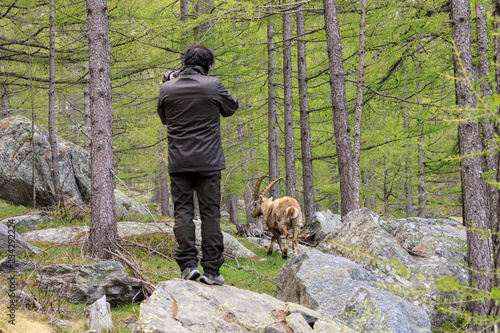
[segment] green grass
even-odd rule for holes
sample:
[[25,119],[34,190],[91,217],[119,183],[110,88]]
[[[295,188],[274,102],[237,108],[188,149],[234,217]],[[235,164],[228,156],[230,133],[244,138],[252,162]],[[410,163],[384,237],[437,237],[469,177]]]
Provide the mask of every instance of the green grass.
[[41,211],[38,209],[16,205],[12,205],[2,200],[0,200],[0,220],[13,216],[20,215],[32,212]]

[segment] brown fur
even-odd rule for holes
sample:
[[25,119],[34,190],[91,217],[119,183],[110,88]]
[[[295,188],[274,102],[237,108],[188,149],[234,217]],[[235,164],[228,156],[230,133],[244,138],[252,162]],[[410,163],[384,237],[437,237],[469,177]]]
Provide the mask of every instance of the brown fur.
[[[286,196],[273,201],[272,198],[267,198],[261,194],[259,199],[254,201],[254,207],[252,213],[253,217],[263,216],[266,224],[272,233],[271,243],[268,251],[268,255],[272,254],[274,241],[277,239],[283,258],[287,258],[288,247],[289,243],[289,229],[293,229],[292,247],[294,255],[298,254],[297,246],[297,242],[301,226],[302,226],[302,216],[301,209],[296,199]],[[281,239],[282,234],[286,241],[283,243]],[[267,193],[266,189],[263,193]]]

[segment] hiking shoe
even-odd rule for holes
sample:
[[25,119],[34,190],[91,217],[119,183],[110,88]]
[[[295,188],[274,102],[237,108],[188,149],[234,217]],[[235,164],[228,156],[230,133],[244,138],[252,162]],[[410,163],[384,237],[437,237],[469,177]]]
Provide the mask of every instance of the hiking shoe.
[[216,276],[213,275],[205,272],[201,277],[200,280],[202,282],[209,285],[220,285],[224,284],[224,280],[225,281],[222,275],[220,274]]
[[195,263],[191,263],[186,266],[186,267],[182,272],[182,279],[187,280],[196,280],[201,275],[197,268],[197,264]]

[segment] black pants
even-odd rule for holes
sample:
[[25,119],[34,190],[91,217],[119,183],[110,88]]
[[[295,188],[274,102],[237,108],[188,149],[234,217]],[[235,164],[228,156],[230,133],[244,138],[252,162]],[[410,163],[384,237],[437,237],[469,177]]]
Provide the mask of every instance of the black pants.
[[196,191],[199,202],[200,213],[201,217],[202,253],[201,265],[203,266],[205,272],[213,275],[217,275],[224,261],[223,253],[224,249],[223,236],[220,227],[220,204],[221,196],[220,191],[221,171],[196,172],[188,172],[170,173],[172,199],[174,204],[174,216],[175,220],[174,233],[178,243],[178,247],[174,251],[174,258],[182,271],[188,263],[198,263],[197,253],[195,246],[195,225],[193,221],[194,215],[194,191]]

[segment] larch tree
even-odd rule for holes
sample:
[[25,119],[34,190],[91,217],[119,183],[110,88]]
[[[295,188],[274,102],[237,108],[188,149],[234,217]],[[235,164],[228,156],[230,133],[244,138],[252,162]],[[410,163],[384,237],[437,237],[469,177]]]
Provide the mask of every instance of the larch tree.
[[109,36],[109,20],[106,0],[87,0],[88,42],[90,83],[90,102],[92,135],[91,154],[91,221],[88,243],[88,253],[102,259],[108,259],[112,258],[111,252],[115,250],[120,240],[117,231],[115,209],[113,152],[113,124],[112,101],[111,70],[111,50]]
[[286,185],[286,195],[295,199],[296,191],[295,153],[294,144],[294,130],[293,107],[293,83],[292,60],[291,37],[292,16],[290,8],[291,1],[288,0],[283,15],[283,61],[284,99],[284,119],[285,153]]
[[304,200],[303,207],[305,223],[308,226],[312,221],[315,210],[314,189],[313,173],[310,130],[307,75],[305,29],[304,8],[302,5],[297,8],[296,18],[297,26],[297,52],[298,72],[299,94],[300,121],[301,141],[302,164],[303,184]]
[[[277,129],[276,97],[275,86],[275,54],[276,52],[274,46],[274,30],[272,18],[269,18],[267,22],[267,49],[268,63],[267,79],[268,83],[267,88],[267,95],[268,104],[267,102],[268,124],[268,152],[269,176],[271,180],[279,177],[279,153]],[[270,196],[276,199],[279,198],[280,191],[279,190],[279,182],[270,191]]]
[[353,209],[360,209],[360,190],[361,174],[360,170],[361,154],[361,139],[362,117],[363,96],[364,86],[365,49],[366,41],[365,31],[366,25],[366,0],[361,0],[360,30],[359,35],[358,67],[357,86],[357,91],[355,107],[354,133],[353,136],[353,180],[352,199]]
[[[492,273],[492,287],[496,288],[500,291],[500,210],[497,210],[497,217],[494,224],[491,225],[493,258]],[[493,0],[492,3],[493,7],[494,27],[494,49],[495,79],[496,83],[495,88],[495,93],[500,95],[500,0]],[[500,317],[500,302],[492,301],[489,313],[491,317],[496,318]],[[497,170],[500,170],[500,154],[497,154],[498,158],[498,163]],[[500,129],[497,125],[495,134],[500,135]],[[500,172],[497,172],[497,182],[500,182]],[[497,111],[497,115],[500,115],[500,107]],[[499,207],[500,206],[500,202],[496,202]],[[500,329],[497,324],[497,330]],[[498,196],[499,201],[500,201],[500,196]]]
[[323,0],[327,48],[329,64],[329,71],[334,123],[334,130],[340,182],[341,202],[341,215],[344,216],[353,209],[353,188],[352,184],[353,180],[353,175],[352,164],[353,164],[347,102],[346,96],[345,77],[343,68],[341,38],[340,35],[336,0]]
[[[474,80],[470,33],[470,6],[469,1],[457,0],[451,0],[451,10],[452,32],[456,50],[455,60],[456,90],[456,102],[460,112],[462,120],[458,126],[458,138],[461,157],[461,171],[464,224],[467,230],[467,242],[469,273],[469,286],[489,292],[491,283],[490,274],[491,266],[490,238],[484,236],[488,231],[489,222],[488,217],[486,191],[484,182],[482,178],[483,173],[481,156],[482,146],[480,135],[480,129],[475,116],[476,101],[472,91]],[[475,300],[469,303],[469,310],[475,315],[487,315],[489,303]],[[482,326],[473,323],[473,330],[479,330]]]
[[59,173],[58,152],[55,130],[55,120],[54,122],[55,112],[55,43],[54,4],[54,0],[50,0],[50,6],[49,21],[50,21],[49,36],[49,106],[48,127],[49,125],[49,138],[51,149],[51,162],[54,191],[54,196],[57,208],[60,206],[62,199],[62,191]]

